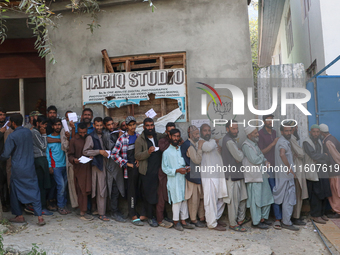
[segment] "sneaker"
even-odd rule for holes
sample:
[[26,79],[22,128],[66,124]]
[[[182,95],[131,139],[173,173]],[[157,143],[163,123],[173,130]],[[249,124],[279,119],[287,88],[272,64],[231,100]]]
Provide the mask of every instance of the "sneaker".
[[184,230],[182,225],[179,221],[178,223],[174,225],[174,229],[175,229],[179,231],[183,231]]
[[307,224],[301,219],[292,219],[293,226],[294,225],[298,225],[303,226]]
[[205,228],[206,226],[206,224],[204,222],[197,220],[196,223],[192,222],[190,223],[196,226],[195,227],[201,228]]
[[182,224],[183,228],[186,229],[195,229],[195,225],[190,223],[186,222],[186,224]]
[[266,224],[262,222],[260,222],[260,223],[256,225],[251,225],[255,228],[264,229],[269,229],[269,226]]
[[317,223],[322,224],[326,224],[326,220],[325,222],[321,217],[311,217],[312,220]]
[[50,211],[46,209],[43,209],[42,211],[42,215],[46,216],[50,216],[53,215],[53,212]]
[[158,224],[156,220],[152,218],[153,219],[148,219],[147,221],[151,227],[158,227]]
[[34,210],[32,205],[26,205],[24,209],[24,211],[28,214],[33,214],[34,216]]
[[115,213],[114,213],[111,215],[112,219],[116,220],[114,221],[125,223],[126,221],[127,220],[123,218],[122,215],[117,212]]
[[166,228],[171,228],[173,225],[173,223],[169,222],[164,219],[163,218],[162,222],[158,223],[159,225],[160,226]]
[[287,225],[282,223],[281,226],[282,224],[282,228],[283,228],[294,231],[298,231],[300,229],[292,224],[293,225]]

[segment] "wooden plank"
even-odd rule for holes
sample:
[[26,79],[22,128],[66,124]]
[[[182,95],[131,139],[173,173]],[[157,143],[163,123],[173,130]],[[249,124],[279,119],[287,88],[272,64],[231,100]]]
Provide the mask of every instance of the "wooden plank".
[[159,69],[164,69],[164,58],[161,56],[159,59]]
[[185,101],[186,106],[185,104],[187,118],[186,121],[189,121],[189,117],[188,104],[188,91],[187,76],[186,61],[186,53],[184,53],[183,56],[183,67],[185,71],[185,80],[186,96],[186,101],[185,99],[186,103]]
[[110,73],[114,73],[113,67],[112,66],[108,55],[106,49],[104,49],[101,51],[105,62],[106,68],[107,66],[107,71]]
[[123,62],[127,60],[133,61],[142,60],[157,59],[162,56],[163,58],[174,57],[183,57],[183,54],[185,53],[171,53],[169,54],[152,54],[136,56],[132,56],[118,57],[110,57],[110,60],[112,63]]

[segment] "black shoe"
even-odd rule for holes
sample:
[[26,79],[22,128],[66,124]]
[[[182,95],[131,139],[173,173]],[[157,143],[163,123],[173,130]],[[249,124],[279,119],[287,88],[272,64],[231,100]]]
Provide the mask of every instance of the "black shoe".
[[282,228],[283,228],[294,231],[298,231],[299,229],[299,228],[293,225],[287,225],[282,223],[281,226],[282,224]]
[[327,217],[330,218],[340,218],[340,214],[334,213],[336,214],[328,214]]
[[307,224],[301,219],[293,219],[291,220],[293,224],[294,225],[298,225],[303,226]]
[[183,231],[184,230],[181,223],[179,221],[178,223],[174,225],[174,229],[175,229],[179,231]]
[[147,221],[151,227],[158,227],[158,224],[156,220],[152,218],[153,219],[148,219]]
[[112,219],[116,220],[114,221],[125,223],[126,222],[126,218],[125,220],[119,213],[114,213],[111,215]]
[[264,229],[269,229],[269,226],[261,222],[260,223],[256,225],[251,225],[255,228]]
[[205,228],[206,226],[207,225],[203,222],[198,220],[197,221],[196,223],[192,222],[190,223],[194,225],[195,225],[195,227],[201,228]]
[[195,229],[195,225],[193,224],[189,224],[191,223],[186,222],[185,226],[183,223],[182,226],[184,229]]
[[272,226],[273,222],[274,221],[268,220],[265,219],[262,223],[266,224],[264,225]]

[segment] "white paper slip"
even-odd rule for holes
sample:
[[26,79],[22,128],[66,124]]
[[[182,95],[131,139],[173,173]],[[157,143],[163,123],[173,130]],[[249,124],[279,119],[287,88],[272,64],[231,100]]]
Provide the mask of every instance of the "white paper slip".
[[155,150],[153,151],[158,151],[159,149],[159,147],[155,147]]
[[66,119],[64,119],[63,121],[62,119],[62,123],[64,130],[65,128],[65,132],[70,132],[70,131],[68,127]]
[[72,113],[68,113],[68,115],[69,121],[73,121],[75,124],[78,120],[78,118],[76,113],[74,112],[70,112]]
[[106,158],[110,158],[111,152],[110,150],[106,150],[107,154],[108,152],[108,157]]
[[3,125],[2,129],[4,127],[6,127],[6,129],[10,128],[6,125],[10,122],[8,121]]
[[146,112],[145,115],[150,118],[154,118],[157,114],[153,109],[152,107],[151,109]]
[[91,161],[91,160],[93,160],[88,157],[83,156],[78,159],[80,162],[80,163],[85,164]]

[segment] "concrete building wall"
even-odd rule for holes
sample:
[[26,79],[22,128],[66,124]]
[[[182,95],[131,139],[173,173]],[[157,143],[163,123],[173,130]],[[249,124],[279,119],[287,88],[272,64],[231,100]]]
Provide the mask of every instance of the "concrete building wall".
[[[340,35],[339,31],[340,17],[339,13],[340,7],[340,1],[334,0],[330,0],[326,1],[320,1],[321,20],[323,36],[324,52],[326,65],[333,61],[337,57],[340,55]],[[340,75],[340,61],[325,71],[327,75]]]
[[[103,64],[101,50],[106,48],[110,57],[140,54],[156,53],[187,52],[187,81],[189,106],[188,111],[190,119],[205,119],[199,113],[201,92],[196,87],[195,80],[215,78],[245,78],[239,85],[245,93],[247,87],[252,86],[252,71],[247,2],[246,0],[194,0],[168,0],[154,2],[157,8],[153,14],[147,4],[143,2],[102,8],[105,12],[99,14],[100,28],[95,30],[93,35],[85,28],[89,20],[86,16],[81,16],[75,19],[75,15],[70,12],[65,12],[58,29],[51,31],[51,38],[55,47],[54,52],[57,61],[55,65],[50,64],[47,59],[46,75],[47,91],[47,105],[53,104],[57,106],[61,116],[66,110],[73,109],[79,114],[82,108],[81,87],[81,76],[85,74],[103,73]],[[90,106],[95,110],[95,115],[104,115],[104,109],[102,105]],[[246,117],[251,118],[250,114],[246,112]]]
[[[321,21],[320,0],[311,0],[311,4],[310,9],[306,17],[304,17],[304,7],[303,0],[289,0],[291,1],[286,1],[282,17],[279,31],[273,56],[273,60],[272,64],[276,65],[280,64],[277,56],[281,54],[281,64],[303,63],[306,70],[316,59],[317,65],[316,71],[320,70],[325,66],[324,45]],[[286,33],[286,20],[289,8],[291,9],[293,36],[294,45],[290,54],[288,55]]]

